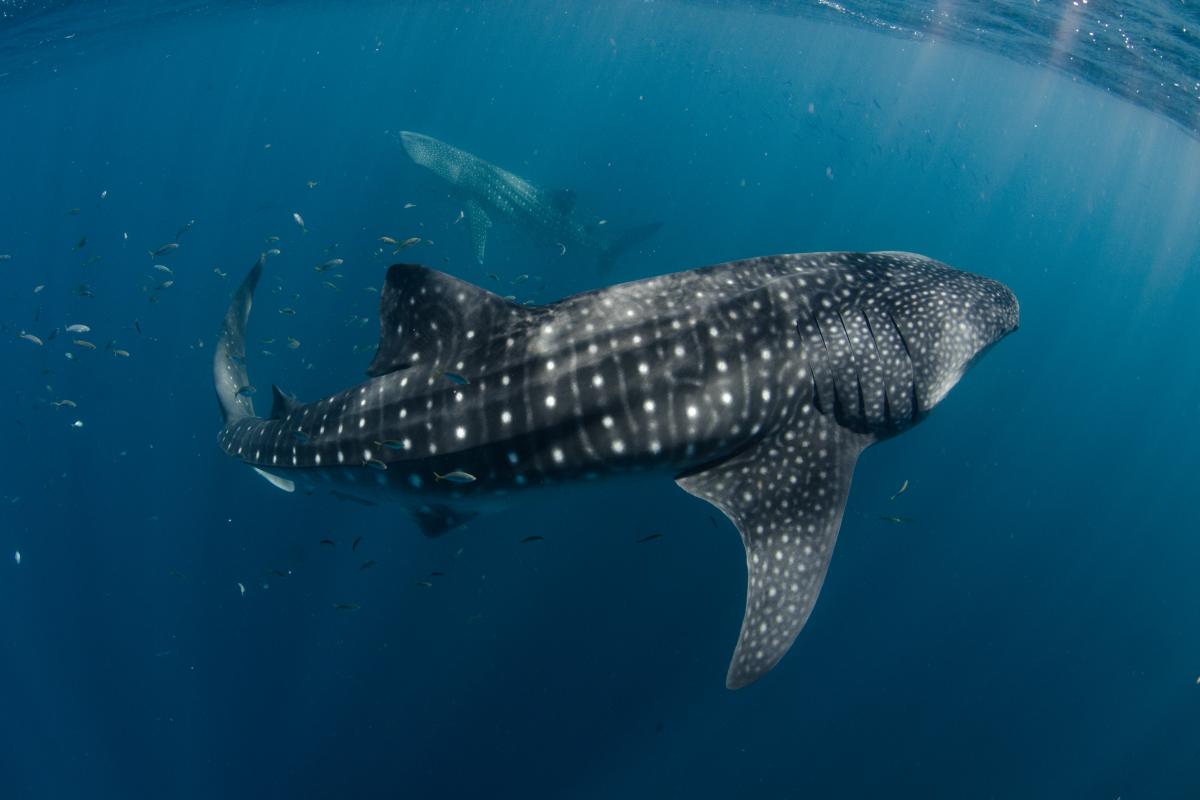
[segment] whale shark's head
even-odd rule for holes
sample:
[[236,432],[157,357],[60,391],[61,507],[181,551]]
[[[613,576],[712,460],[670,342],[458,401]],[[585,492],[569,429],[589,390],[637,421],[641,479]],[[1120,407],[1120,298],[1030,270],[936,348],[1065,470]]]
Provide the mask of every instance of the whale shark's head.
[[406,154],[417,164],[430,170],[444,180],[455,182],[459,179],[464,165],[469,157],[464,152],[430,136],[409,131],[401,131],[399,137]]
[[[912,282],[889,303],[891,314],[901,332],[913,365],[914,387],[919,414],[926,413],[939,403],[973,364],[996,343],[1019,326],[1019,304],[1013,292],[1003,284],[985,277],[954,269],[944,264],[916,255],[904,269],[911,271]],[[897,253],[896,258],[907,259],[910,255]]]

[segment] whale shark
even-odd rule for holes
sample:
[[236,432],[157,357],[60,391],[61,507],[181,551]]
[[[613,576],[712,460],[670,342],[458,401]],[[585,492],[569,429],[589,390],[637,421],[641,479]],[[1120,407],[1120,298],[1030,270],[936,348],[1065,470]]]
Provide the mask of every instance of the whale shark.
[[403,148],[413,162],[427,169],[450,185],[453,191],[464,199],[465,206],[463,210],[477,262],[484,264],[488,232],[496,218],[508,221],[531,233],[536,240],[561,247],[564,255],[577,249],[595,254],[601,273],[607,273],[620,255],[646,240],[661,228],[661,223],[655,222],[635,227],[611,236],[602,235],[600,226],[584,224],[576,213],[575,193],[565,189],[554,191],[543,190],[522,178],[467,152],[427,135],[401,130],[399,137]]
[[574,481],[596,481],[634,471],[661,475],[722,511],[742,535],[748,576],[744,618],[725,683],[732,689],[748,685],[774,667],[790,647],[811,613],[830,562],[857,459],[867,446],[908,430],[927,415],[986,350],[1019,326],[1018,301],[1005,285],[916,254],[833,252],[758,257],[616,285],[539,306],[523,306],[447,274],[409,263],[390,266],[381,295],[380,339],[365,382],[313,402],[301,402],[275,387],[269,418],[255,416],[245,358],[245,329],[264,259],[254,266],[231,299],[214,353],[214,379],[224,424],[218,436],[219,447],[286,491],[322,487],[367,501],[392,500],[406,508],[426,535],[442,535],[499,500],[511,502],[526,491]]

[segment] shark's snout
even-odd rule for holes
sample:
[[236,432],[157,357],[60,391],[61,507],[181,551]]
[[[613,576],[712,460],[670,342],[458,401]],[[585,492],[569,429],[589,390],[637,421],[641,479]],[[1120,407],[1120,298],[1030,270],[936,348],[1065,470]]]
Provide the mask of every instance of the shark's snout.
[[1006,285],[990,279],[979,279],[987,285],[982,297],[976,304],[973,315],[978,321],[982,335],[986,338],[990,337],[988,344],[993,344],[1018,329],[1020,321],[1019,303],[1015,295]]
[[1019,327],[1019,304],[1013,292],[1002,283],[985,277],[957,270],[937,262],[928,262],[920,268],[928,280],[923,290],[901,297],[891,310],[904,336],[906,348],[912,360],[915,393],[922,415],[936,406],[967,371],[995,344]]
[[409,131],[401,131],[399,137],[405,153],[415,162],[425,166],[433,156],[432,142],[436,141],[427,136]]
[[435,138],[422,134],[409,131],[401,131],[399,135],[401,144],[405,152],[414,163],[431,171],[443,179],[453,183],[459,181],[469,157],[461,151]]

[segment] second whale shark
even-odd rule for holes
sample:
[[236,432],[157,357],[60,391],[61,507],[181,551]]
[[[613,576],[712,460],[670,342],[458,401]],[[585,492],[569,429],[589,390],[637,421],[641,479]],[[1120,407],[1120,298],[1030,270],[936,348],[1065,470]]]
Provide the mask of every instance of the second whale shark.
[[609,271],[619,256],[646,240],[661,228],[661,223],[654,222],[611,235],[602,234],[600,226],[585,224],[576,212],[574,192],[565,189],[554,191],[545,190],[514,174],[465,151],[427,135],[402,130],[399,135],[404,150],[415,163],[428,169],[451,186],[452,190],[463,199],[465,206],[463,210],[478,263],[484,263],[488,233],[496,218],[518,225],[539,241],[560,246],[564,255],[572,251],[581,250],[595,255],[601,272]]
[[223,450],[290,492],[299,483],[394,499],[409,509],[426,534],[441,534],[477,513],[480,503],[553,483],[604,478],[635,470],[658,471],[723,512],[737,527],[745,547],[748,581],[744,620],[727,677],[731,689],[756,681],[783,657],[809,616],[829,566],[858,455],[871,444],[905,431],[926,417],[985,350],[1018,327],[1018,303],[1007,286],[924,257],[905,253],[813,253],[754,258],[612,286],[540,306],[523,306],[448,275],[413,264],[390,267],[381,298],[381,336],[366,382],[314,402],[300,403],[277,390],[269,419],[255,417],[245,360],[245,326],[264,260],[253,268],[232,299],[216,348],[213,374],[225,424],[217,438]]

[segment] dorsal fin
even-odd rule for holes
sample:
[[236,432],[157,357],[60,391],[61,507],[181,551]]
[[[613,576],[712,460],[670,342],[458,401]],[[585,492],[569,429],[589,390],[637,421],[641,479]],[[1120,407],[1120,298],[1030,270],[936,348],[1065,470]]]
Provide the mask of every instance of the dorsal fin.
[[389,268],[381,299],[381,332],[378,350],[367,374],[374,377],[416,365],[432,367],[458,372],[457,363],[472,349],[490,340],[500,330],[509,330],[522,325],[534,315],[534,310],[509,301],[484,289],[451,276],[419,265],[399,264]]
[[272,405],[270,419],[278,420],[283,419],[293,412],[300,404],[298,400],[282,391],[278,386],[273,384],[272,387]]

